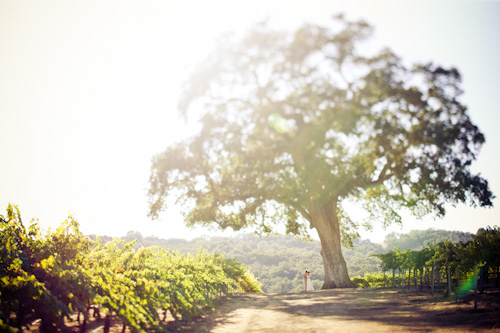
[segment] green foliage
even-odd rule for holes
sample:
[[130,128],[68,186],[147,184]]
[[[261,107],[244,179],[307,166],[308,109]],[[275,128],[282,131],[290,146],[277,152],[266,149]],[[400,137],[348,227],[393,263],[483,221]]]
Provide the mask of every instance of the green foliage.
[[115,314],[134,332],[165,329],[159,317],[158,309],[169,310],[174,317],[189,321],[195,315],[202,314],[204,307],[213,307],[213,299],[233,291],[252,292],[262,292],[259,283],[246,267],[233,259],[226,259],[222,256],[201,251],[187,256],[154,247],[133,249],[134,242],[115,240],[102,244],[82,235],[77,221],[71,216],[55,231],[42,236],[36,223],[31,224],[28,230],[24,227],[17,206],[8,205],[6,216],[0,215],[0,328],[4,331],[18,332],[37,319],[41,319],[41,331],[65,330],[64,320],[76,311],[83,314],[86,321],[89,317],[89,307],[96,307],[107,314]]
[[[412,269],[415,286],[417,283],[416,275],[418,271],[420,283],[420,291],[423,287],[423,279],[424,271],[430,272],[432,268],[443,275],[452,274],[448,276],[448,290],[453,289],[451,284],[454,280],[456,297],[461,297],[468,293],[474,283],[473,279],[478,277],[474,271],[477,266],[483,273],[479,280],[483,283],[489,274],[496,274],[497,286],[500,281],[500,261],[498,256],[500,252],[500,227],[488,227],[479,229],[476,235],[466,235],[470,240],[466,242],[453,243],[449,241],[443,241],[436,244],[429,244],[425,247],[417,251],[413,250],[401,250],[397,248],[386,253],[373,255],[381,260],[381,268],[383,272],[390,271],[403,273],[403,280],[398,281],[401,286],[406,278],[410,286],[410,276]],[[358,277],[353,278],[357,286],[366,287],[380,286],[380,279],[375,279],[369,274],[365,274],[364,278]],[[413,233],[403,236],[399,239],[405,239]],[[429,235],[436,234],[431,229]],[[394,236],[390,235],[389,240]],[[424,232],[420,234],[425,236]]]
[[[329,215],[328,224],[338,225],[346,246],[357,234],[358,223],[354,223],[341,208],[345,199],[358,199],[370,214],[370,221],[380,220],[387,224],[402,221],[398,211],[404,207],[419,217],[427,214],[444,215],[446,203],[468,203],[475,206],[491,206],[493,196],[486,180],[471,172],[471,165],[485,140],[483,135],[467,114],[467,108],[460,101],[462,79],[458,70],[429,63],[408,67],[392,50],[384,49],[371,56],[360,54],[360,44],[368,40],[374,28],[364,21],[350,21],[338,14],[331,27],[305,24],[292,33],[273,31],[265,24],[258,25],[237,39],[223,38],[211,54],[195,68],[184,86],[178,107],[180,114],[187,118],[195,109],[202,128],[194,137],[172,146],[154,157],[150,182],[150,215],[155,218],[167,205],[169,197],[184,205],[188,224],[215,225],[236,230],[249,226],[270,234],[274,223],[284,223],[288,234],[307,235],[308,225],[317,228],[317,219]],[[318,212],[324,207],[329,212]],[[320,238],[326,232],[319,230]]]
[[[200,249],[225,255],[229,257],[235,257],[241,262],[245,264],[248,268],[262,284],[262,289],[266,292],[280,292],[299,291],[303,289],[303,280],[300,273],[307,269],[312,272],[312,281],[315,288],[319,289],[322,285],[323,273],[323,263],[320,253],[321,247],[319,241],[305,241],[289,236],[277,235],[260,238],[251,234],[246,234],[235,238],[213,237],[209,239],[205,238],[197,238],[190,241],[179,239],[169,239],[165,240],[154,237],[144,237],[139,233],[130,231],[123,239],[130,241],[137,235],[137,242],[132,246],[136,248],[151,246],[156,246],[177,251],[184,254],[195,253]],[[384,251],[383,247],[366,240],[354,239],[353,244],[353,249],[343,249],[344,257],[351,275],[362,275],[366,273],[379,271],[379,260],[369,256],[375,253],[380,253]]]
[[[266,292],[285,292],[302,290],[303,282],[300,273],[307,269],[311,271],[313,283],[317,290],[321,286],[323,266],[320,253],[321,247],[318,241],[303,241],[293,237],[277,235],[263,238],[247,234],[233,238],[215,237],[209,238],[197,238],[190,241],[182,239],[161,239],[154,237],[143,237],[140,233],[131,231],[122,239],[130,242],[136,239],[135,248],[154,246],[171,249],[184,254],[196,253],[199,248],[236,258],[247,266],[248,268],[262,284],[262,289]],[[381,245],[372,243],[368,240],[354,239],[352,249],[343,248],[343,254],[351,277],[362,278],[372,287],[379,287],[383,285],[383,272],[386,272],[386,286],[392,286],[392,270],[398,273],[400,268],[417,269],[418,275],[422,269],[428,269],[433,262],[438,266],[444,267],[456,259],[455,246],[462,240],[471,241],[481,235],[481,239],[490,239],[489,243],[495,244],[494,229],[479,230],[477,235],[455,231],[435,230],[412,231],[407,234],[389,234],[384,241],[385,244],[399,244],[401,249],[388,251]],[[491,263],[495,263],[494,246],[477,248],[489,249]],[[472,267],[474,263],[467,263],[469,258],[459,259],[464,269]],[[400,285],[402,281],[397,273],[394,285]],[[449,238],[452,242],[432,242]],[[426,250],[421,252],[415,250],[409,251],[413,247]],[[496,266],[491,266],[490,271],[494,275]],[[111,238],[101,237],[102,241],[111,241]],[[446,251],[451,251],[447,258]],[[437,248],[444,248],[440,252]],[[441,275],[445,275],[444,268]],[[474,244],[479,244],[477,240]]]
[[369,214],[364,226],[380,220],[385,225],[402,222],[399,211],[406,208],[417,217],[427,215],[444,216],[446,203],[491,207],[494,196],[486,180],[471,170],[471,165],[486,139],[467,114],[467,107],[460,102],[461,76],[456,68],[445,68],[431,63],[408,66],[392,50],[385,49],[369,56],[362,54],[360,44],[368,40],[373,28],[363,20],[349,21],[342,14],[333,18],[332,28],[305,24],[292,33],[272,31],[266,24],[260,24],[236,40],[229,38],[222,39],[211,54],[195,68],[184,86],[179,103],[179,113],[187,119],[194,113],[199,117],[200,130],[195,136],[171,146],[153,158],[149,192],[151,217],[157,218],[170,201],[182,205],[187,225],[208,225],[236,230],[249,227],[261,234],[271,234],[276,224],[284,224],[287,234],[308,237],[308,227],[316,229],[323,244],[330,243],[322,252],[325,262],[337,269],[325,272],[324,288],[351,287],[340,244],[350,247],[361,223],[350,219],[342,204],[348,200],[357,200]]
[[365,288],[370,287],[370,285],[368,281],[366,281],[366,279],[359,277],[356,276],[356,277],[351,278],[351,280],[355,285],[356,287],[361,288]]
[[73,311],[84,308],[89,296],[88,290],[84,286],[87,276],[82,260],[84,255],[89,251],[90,241],[82,236],[78,228],[78,223],[71,216],[54,232],[50,232],[43,238],[36,223],[32,223],[28,230],[24,227],[19,210],[16,206],[8,205],[6,216],[0,215],[1,250],[2,254],[0,264],[0,292],[1,296],[0,307],[0,318],[5,326],[19,330],[24,326],[40,317],[42,330],[49,330],[57,328],[64,328],[64,317],[68,317]]
[[469,233],[456,231],[437,230],[433,229],[429,229],[425,230],[413,230],[406,234],[391,233],[385,236],[384,245],[389,249],[398,248],[402,250],[420,250],[430,244],[435,244],[446,241],[450,241],[452,243],[467,242],[473,239],[474,235]]
[[[353,277],[352,280],[354,284],[355,282],[356,287],[364,288],[371,287],[384,287],[389,286],[390,282],[387,276],[383,273],[366,273],[363,277],[357,276]],[[399,283],[399,278],[398,281]]]
[[[351,279],[356,285],[356,286],[361,288],[376,287],[388,287],[392,285],[392,277],[387,275],[383,273],[377,272],[379,273],[367,273],[362,276],[356,276]],[[395,280],[396,285],[401,284],[401,280],[398,275]]]

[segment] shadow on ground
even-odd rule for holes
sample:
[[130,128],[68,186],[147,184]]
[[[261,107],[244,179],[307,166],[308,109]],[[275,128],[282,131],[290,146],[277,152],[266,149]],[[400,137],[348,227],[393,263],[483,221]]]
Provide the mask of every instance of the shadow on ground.
[[474,301],[450,302],[443,298],[432,298],[428,295],[419,295],[415,293],[407,293],[394,289],[336,289],[310,292],[267,294],[237,294],[225,297],[212,313],[196,319],[191,325],[183,327],[184,330],[200,332],[224,331],[225,326],[228,330],[249,331],[253,328],[258,331],[278,331],[285,326],[298,328],[305,324],[313,331],[320,331],[327,326],[362,331],[479,331],[500,329],[500,292],[481,295],[478,309],[474,310]]

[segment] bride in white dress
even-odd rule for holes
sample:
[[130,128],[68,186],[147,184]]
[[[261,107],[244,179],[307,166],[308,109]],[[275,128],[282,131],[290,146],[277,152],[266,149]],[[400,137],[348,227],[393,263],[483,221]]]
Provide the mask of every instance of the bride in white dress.
[[304,279],[304,290],[307,291],[313,291],[314,289],[312,283],[312,281],[310,277],[310,272],[306,270],[304,273],[301,273]]

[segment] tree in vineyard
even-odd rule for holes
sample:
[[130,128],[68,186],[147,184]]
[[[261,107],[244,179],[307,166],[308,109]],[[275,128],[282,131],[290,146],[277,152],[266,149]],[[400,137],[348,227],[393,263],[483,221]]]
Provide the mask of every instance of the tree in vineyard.
[[396,254],[394,251],[390,251],[384,254],[374,254],[370,256],[376,257],[381,260],[380,265],[380,267],[383,273],[384,287],[387,285],[386,276],[386,272],[388,271],[392,271],[392,287],[395,287],[395,270],[397,269],[397,265]]
[[430,63],[409,68],[388,48],[369,58],[360,54],[358,45],[370,36],[373,27],[362,21],[350,22],[340,15],[335,17],[333,29],[305,24],[293,34],[272,31],[264,24],[258,25],[239,41],[222,40],[215,51],[193,72],[184,89],[178,108],[184,117],[200,116],[201,130],[195,137],[172,146],[153,159],[150,190],[150,215],[154,218],[166,208],[167,198],[174,195],[186,208],[186,224],[216,225],[237,230],[250,226],[263,233],[271,232],[274,223],[285,223],[287,234],[308,236],[307,227],[316,229],[320,238],[325,272],[323,288],[352,287],[341,249],[341,242],[348,244],[357,234],[358,223],[350,219],[342,204],[347,200],[358,200],[370,214],[368,223],[383,221],[384,225],[402,221],[398,211],[405,207],[419,217],[429,214],[444,216],[446,203],[468,203],[474,206],[491,206],[493,195],[486,180],[470,172],[470,166],[485,138],[471,121],[464,106],[459,102],[461,78],[456,68],[447,69]]
[[473,262],[468,265],[471,266],[474,264],[480,264],[480,272],[481,276],[480,281],[480,288],[481,294],[484,290],[484,284],[489,278],[488,273],[491,267],[493,268],[497,275],[496,286],[500,285],[500,229],[498,226],[492,227],[488,227],[484,228],[480,228],[472,241],[468,243],[466,254],[467,258],[466,259]]

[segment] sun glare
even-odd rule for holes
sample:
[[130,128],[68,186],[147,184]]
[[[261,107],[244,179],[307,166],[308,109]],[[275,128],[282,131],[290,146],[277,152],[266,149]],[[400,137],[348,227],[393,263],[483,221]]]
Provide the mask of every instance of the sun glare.
[[[140,3],[133,1],[97,1],[73,2],[55,0],[51,1],[1,2],[0,10],[0,150],[7,163],[2,163],[0,173],[0,210],[10,202],[20,206],[26,220],[37,216],[44,227],[55,227],[66,218],[68,210],[76,213],[84,233],[96,233],[120,236],[140,227],[142,233],[167,237],[173,233],[183,237],[190,237],[195,233],[183,228],[178,209],[173,209],[169,219],[179,223],[159,223],[147,220],[148,205],[146,195],[152,157],[164,150],[167,146],[197,132],[199,125],[193,121],[185,122],[178,115],[177,106],[181,89],[193,66],[207,57],[221,34],[235,32],[240,33],[266,19],[279,30],[291,31],[306,21],[328,26],[332,14],[344,11],[349,18],[364,17],[375,26],[376,46],[389,46],[410,61],[432,59],[442,63],[455,65],[463,71],[466,94],[473,117],[486,132],[489,146],[484,146],[484,163],[481,167],[486,178],[495,179],[487,168],[496,165],[495,134],[488,126],[493,126],[495,105],[485,96],[494,96],[497,77],[494,66],[499,47],[487,44],[489,24],[496,24],[492,14],[465,27],[459,19],[467,13],[467,6],[453,6],[453,15],[440,16],[447,4],[434,5],[435,13],[416,3],[407,8],[394,2],[390,12],[384,7],[367,2],[366,6],[348,3],[315,1],[306,5],[296,2],[256,2],[240,3],[228,1],[203,2],[194,0],[185,2],[151,1]],[[293,130],[293,124],[274,112],[266,121],[279,134]],[[495,214],[471,211],[465,213],[473,219],[478,214],[485,214],[479,220],[492,224]],[[461,35],[475,46],[464,50],[464,44],[451,37]],[[471,50],[482,56],[480,62],[475,61]],[[416,17],[428,17],[426,25]],[[484,15],[486,6],[475,12]],[[197,235],[207,233],[200,228]],[[455,217],[459,218],[465,214],[455,213]],[[449,229],[455,225],[450,218]],[[472,38],[474,33],[482,38]],[[407,225],[423,225],[416,222]]]

